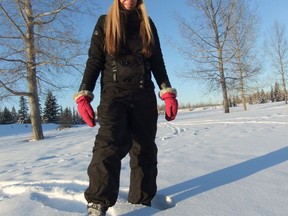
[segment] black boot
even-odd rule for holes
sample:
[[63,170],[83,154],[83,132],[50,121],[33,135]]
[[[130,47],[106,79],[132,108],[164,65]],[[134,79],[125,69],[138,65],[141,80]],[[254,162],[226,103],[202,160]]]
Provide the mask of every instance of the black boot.
[[100,204],[88,203],[87,207],[88,211],[88,216],[105,216],[106,214],[106,212],[108,208],[103,206],[103,205]]

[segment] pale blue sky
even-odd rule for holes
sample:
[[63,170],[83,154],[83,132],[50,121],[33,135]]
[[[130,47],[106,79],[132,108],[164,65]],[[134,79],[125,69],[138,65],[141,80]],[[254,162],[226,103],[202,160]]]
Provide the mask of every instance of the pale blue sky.
[[[183,67],[184,62],[181,56],[169,43],[167,37],[174,38],[178,40],[181,39],[178,27],[175,20],[172,16],[174,12],[178,13],[185,17],[189,17],[192,12],[192,8],[187,6],[186,0],[177,0],[170,1],[166,0],[145,0],[148,13],[156,25],[160,39],[164,58],[166,66],[172,85],[177,89],[179,102],[186,104],[188,103],[195,104],[202,102],[221,102],[221,93],[210,95],[205,95],[205,86],[200,86],[195,82],[191,80],[184,80],[176,76],[176,71],[179,71],[179,68]],[[260,33],[260,37],[264,40],[266,33],[269,33],[269,29],[274,21],[277,20],[285,24],[287,33],[288,33],[288,20],[287,16],[288,2],[287,0],[250,0],[251,4],[258,6],[258,13],[261,20]],[[62,93],[57,97],[59,105],[64,106],[75,107],[75,103],[72,99],[73,93],[77,91],[78,87],[72,90]],[[85,26],[83,26],[83,38],[90,39],[97,18],[95,20],[84,20]],[[102,14],[106,13],[112,1],[113,0],[95,0],[96,4],[101,8],[94,13],[97,13],[97,17]],[[95,91],[95,99],[92,106],[96,107],[99,102],[99,86]],[[11,104],[11,102],[6,106],[10,107],[12,105],[18,106],[18,100],[15,100],[15,103]],[[79,75],[79,86],[82,78]],[[155,89],[158,93],[158,88]],[[42,104],[44,103],[42,98]]]

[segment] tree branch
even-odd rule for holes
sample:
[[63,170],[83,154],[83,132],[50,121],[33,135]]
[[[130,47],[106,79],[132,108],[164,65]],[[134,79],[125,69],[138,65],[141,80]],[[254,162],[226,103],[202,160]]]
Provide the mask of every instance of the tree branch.
[[19,96],[29,96],[27,97],[32,96],[32,94],[27,92],[19,92],[15,91],[8,87],[5,83],[0,80],[0,87],[4,87],[6,90],[14,95]]
[[19,27],[12,18],[12,16],[11,18],[5,9],[4,9],[1,3],[0,4],[0,8],[3,12],[4,14],[12,24],[19,32],[22,36],[24,39],[25,37],[25,35]]
[[[48,16],[55,15],[52,19],[54,19],[50,21],[46,21],[47,24],[48,23],[54,20],[57,15],[57,14],[63,10],[68,8],[70,6],[74,4],[76,4],[74,3],[78,1],[76,0],[74,0],[66,5],[64,5],[60,7],[59,8],[49,12],[45,12],[34,16],[34,19]],[[42,23],[40,22],[41,24],[43,24],[46,22],[42,22]]]

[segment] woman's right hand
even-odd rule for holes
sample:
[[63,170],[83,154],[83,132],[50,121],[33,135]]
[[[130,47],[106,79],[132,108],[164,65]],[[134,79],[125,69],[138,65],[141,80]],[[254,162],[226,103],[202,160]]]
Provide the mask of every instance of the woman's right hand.
[[96,125],[95,118],[95,113],[90,103],[91,102],[91,98],[84,95],[83,95],[76,99],[77,107],[78,111],[82,118],[85,122],[85,123],[91,127],[94,127]]

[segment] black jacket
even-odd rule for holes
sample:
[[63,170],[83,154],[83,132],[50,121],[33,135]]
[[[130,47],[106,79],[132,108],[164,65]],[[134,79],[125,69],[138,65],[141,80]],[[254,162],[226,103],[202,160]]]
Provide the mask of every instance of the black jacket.
[[142,44],[141,39],[139,36],[139,29],[141,18],[138,11],[135,10],[131,12],[121,12],[121,18],[126,20],[123,27],[125,32],[125,37],[127,42],[122,44],[121,48],[117,56],[111,56],[104,51],[104,42],[105,34],[104,27],[106,15],[100,16],[95,27],[92,37],[85,70],[81,85],[79,90],[87,90],[93,92],[96,82],[101,72],[101,87],[108,85],[120,85],[125,88],[125,86],[145,87],[153,85],[151,78],[151,71],[160,89],[168,87],[171,87],[167,74],[163,58],[158,35],[156,28],[152,20],[150,18],[150,23],[154,38],[154,46],[152,55],[148,58],[144,58],[141,54]]

